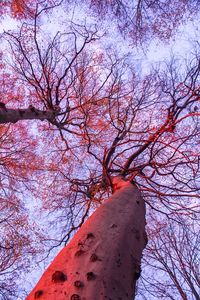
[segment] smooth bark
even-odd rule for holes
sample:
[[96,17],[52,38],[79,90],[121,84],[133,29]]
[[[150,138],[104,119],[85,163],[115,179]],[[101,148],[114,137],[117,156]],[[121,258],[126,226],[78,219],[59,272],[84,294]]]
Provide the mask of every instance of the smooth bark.
[[30,107],[26,109],[10,109],[6,107],[1,107],[0,110],[0,124],[11,123],[15,123],[20,120],[28,120],[37,119],[42,121],[45,120],[53,120],[56,114],[53,110],[42,111],[37,109],[33,107]]
[[117,300],[134,299],[136,282],[140,275],[140,267],[143,249],[145,248],[147,241],[145,230],[145,206],[144,201],[137,187],[129,182],[118,180],[114,185],[116,190],[113,195],[92,214],[75,235],[66,247],[64,247],[47,269],[35,287],[29,295],[26,300],[40,299],[45,300],[62,300],[66,299],[79,300]]

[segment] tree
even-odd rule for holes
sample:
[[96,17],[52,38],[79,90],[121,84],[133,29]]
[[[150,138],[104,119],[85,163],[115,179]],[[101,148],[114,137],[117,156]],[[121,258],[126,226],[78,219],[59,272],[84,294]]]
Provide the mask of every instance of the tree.
[[178,26],[190,19],[196,14],[199,5],[198,1],[168,1],[138,0],[134,1],[118,0],[119,1],[111,0],[86,0],[86,3],[102,18],[110,18],[117,23],[120,33],[126,37],[131,38],[133,42],[147,42],[152,39],[157,38],[165,41],[170,39],[175,33]]
[[[11,1],[2,0],[2,4],[0,10],[0,15],[9,15],[14,18],[17,19],[30,19],[34,17],[35,9],[34,7],[38,4],[36,3],[45,4],[44,1],[40,1],[20,0],[9,0]],[[61,0],[62,1],[47,0],[46,3],[47,4],[50,6],[56,7],[58,5],[63,1]]]
[[[152,229],[148,236],[151,236],[149,245],[146,249],[145,262],[145,266],[151,265],[152,269],[156,269],[156,275],[153,271],[150,276],[143,276],[140,294],[142,294],[142,299],[148,299],[145,296],[145,290],[149,290],[147,291],[156,298],[169,299],[184,299],[182,300],[192,299],[199,300],[199,290],[200,281],[198,265],[199,241],[199,226],[194,222],[187,222],[183,217],[179,219],[179,223],[172,221],[155,227],[155,231]],[[160,277],[158,274],[160,271]]]
[[[99,36],[95,27],[82,26],[71,23],[68,30],[57,34],[52,38],[42,32],[42,13],[46,13],[46,8],[37,6],[32,22],[23,22],[19,32],[9,32],[5,34],[10,47],[13,62],[8,70],[17,76],[17,85],[26,84],[27,88],[23,96],[28,98],[20,110],[12,100],[1,109],[2,123],[27,119],[46,119],[49,123],[38,124],[41,139],[51,146],[45,150],[50,162],[48,171],[48,187],[46,205],[51,210],[63,211],[70,218],[63,225],[66,229],[56,241],[59,245],[69,240],[72,232],[81,226],[91,212],[113,193],[112,197],[99,208],[94,215],[85,223],[55,262],[56,266],[66,249],[70,247],[79,236],[89,234],[89,241],[96,237],[99,242],[105,235],[104,225],[100,234],[93,229],[89,230],[90,226],[104,223],[101,217],[103,211],[118,201],[124,199],[127,191],[138,194],[138,187],[144,196],[132,197],[136,208],[143,200],[159,214],[175,219],[179,212],[185,211],[189,215],[198,211],[198,207],[195,202],[198,197],[198,164],[197,139],[198,135],[199,69],[198,57],[194,58],[187,71],[177,72],[178,66],[175,60],[163,70],[153,72],[142,79],[129,65],[129,57],[121,59],[110,50],[106,53],[97,50],[93,45],[99,45]],[[132,228],[128,221],[127,226],[134,231],[133,238],[134,245],[138,246],[139,250],[134,252],[133,261],[133,277],[132,290],[127,290],[131,279],[129,275],[122,295],[130,298],[135,289],[135,283],[140,274],[140,262],[142,250],[145,245],[144,226],[144,209],[141,209],[141,227],[138,228],[138,223]],[[51,283],[49,289],[59,285],[59,281],[68,284],[66,272],[54,269],[54,272],[48,270],[43,280],[51,274]],[[103,265],[102,256],[107,258],[106,247],[103,253],[89,253],[94,255],[91,259],[95,260],[93,266]],[[93,271],[89,272],[87,280],[92,282],[92,288],[100,277]],[[123,255],[124,262],[121,276],[129,261],[125,260],[123,244],[119,243],[118,248]],[[79,258],[80,268],[85,273],[83,262],[90,257],[82,253]],[[33,293],[35,298],[43,295],[44,289],[37,286]],[[120,190],[116,192],[115,181],[118,174],[124,178],[119,184]],[[123,228],[125,218],[118,218],[116,212],[116,225]],[[77,279],[73,290],[82,286],[81,280]],[[135,215],[137,211],[126,209],[129,216]],[[119,236],[124,238],[124,229],[119,229]],[[119,294],[120,285],[116,285],[116,290],[111,292]],[[110,220],[110,208],[104,220]],[[106,278],[114,276],[111,268]],[[79,244],[80,249],[74,248],[71,253],[83,250]],[[13,108],[16,114],[18,119],[13,119]],[[133,249],[126,249],[128,254]],[[89,288],[85,294],[89,295]]]
[[[40,243],[43,237],[36,220],[33,219],[29,214],[30,205],[28,199],[32,199],[37,192],[37,185],[36,176],[38,171],[44,163],[42,157],[36,156],[35,149],[38,142],[31,133],[31,126],[26,131],[26,124],[22,122],[17,124],[16,123],[14,129],[10,124],[0,125],[0,230],[1,234],[0,243],[0,298],[3,300],[14,299],[19,297],[25,297],[26,292],[24,288],[19,285],[22,273],[26,273],[30,268],[33,261],[42,253],[43,247]],[[1,72],[0,87],[0,96],[3,101],[0,111],[1,117],[7,110],[4,103],[12,102],[13,106],[17,105],[19,107],[23,90],[16,83],[16,78],[11,73],[7,72],[6,66],[2,62],[0,72]],[[12,85],[13,91],[9,90]]]
[[[0,127],[0,143],[1,147],[0,154],[0,185],[1,189],[0,194],[0,229],[1,233],[0,244],[0,298],[3,300],[13,299],[18,296],[19,293],[25,295],[25,291],[21,288],[19,292],[17,281],[20,280],[21,272],[24,272],[30,268],[30,260],[34,260],[41,252],[42,247],[36,243],[42,238],[42,234],[38,230],[37,223],[30,219],[28,215],[28,211],[26,207],[26,200],[24,199],[28,194],[30,186],[30,178],[34,173],[36,165],[37,165],[31,149],[34,143],[31,146],[28,136],[24,134],[24,139],[22,142],[21,137],[24,132],[22,124],[21,127],[16,126],[15,128],[17,132],[13,133],[9,126]],[[32,161],[32,165],[27,159],[29,157]],[[35,161],[35,166],[33,167]]]
[[[27,299],[41,298],[48,299],[63,298],[70,299],[101,299],[105,298],[120,299],[131,299],[135,292],[136,281],[140,275],[140,264],[142,251],[146,244],[145,223],[145,209],[144,202],[139,193],[136,187],[131,184],[115,178],[113,182],[114,189],[119,189],[112,197],[98,208],[93,214],[82,226],[68,245],[61,252],[47,270],[43,277]],[[112,256],[109,254],[112,250]]]
[[106,20],[111,20],[116,23],[120,33],[126,38],[130,38],[134,42],[140,43],[141,42],[147,42],[153,38],[157,38],[164,41],[168,40],[176,33],[176,29],[182,24],[187,22],[189,18],[191,21],[198,11],[199,7],[199,2],[195,0],[190,1],[180,0],[172,1],[164,0],[166,1],[140,0],[133,1],[121,0],[88,0],[82,1],[76,0],[75,3],[68,0],[58,0],[60,1],[52,0],[38,1],[20,0],[13,0],[9,2],[4,1],[0,13],[3,14],[10,12],[13,17],[20,19],[34,18],[34,7],[39,4],[45,6],[45,4],[52,8],[63,4],[68,8],[72,9],[77,6],[83,6],[83,4],[102,21],[102,18]]

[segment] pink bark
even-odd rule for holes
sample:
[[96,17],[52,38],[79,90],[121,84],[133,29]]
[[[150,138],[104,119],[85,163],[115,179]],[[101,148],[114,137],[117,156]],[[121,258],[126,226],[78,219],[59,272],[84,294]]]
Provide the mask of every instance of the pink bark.
[[147,241],[145,230],[145,205],[143,200],[137,187],[130,183],[121,180],[113,183],[116,191],[106,202],[93,213],[91,217],[86,221],[66,247],[64,247],[47,269],[35,287],[29,295],[26,300],[40,299],[45,300],[64,300],[68,299],[75,300],[117,300],[134,299],[136,281],[140,275],[140,268],[142,252],[146,245]]

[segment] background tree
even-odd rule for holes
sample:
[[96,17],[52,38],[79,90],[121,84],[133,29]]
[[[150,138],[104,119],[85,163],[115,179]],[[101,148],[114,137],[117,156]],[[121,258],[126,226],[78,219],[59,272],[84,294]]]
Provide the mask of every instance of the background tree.
[[[155,229],[151,228],[151,232],[148,234],[150,238],[149,243],[144,256],[145,263],[144,265],[148,268],[147,273],[144,271],[142,278],[141,290],[139,290],[139,296],[141,293],[142,299],[147,299],[147,295],[152,295],[154,299],[158,298],[165,299],[184,299],[182,300],[192,299],[199,300],[199,294],[200,278],[198,256],[199,258],[199,227],[196,222],[191,221],[187,222],[184,218],[180,218],[178,223],[173,221],[163,224],[156,224]],[[150,264],[152,271],[151,275],[149,277],[149,270],[148,265]],[[149,294],[145,294],[147,290]]]
[[86,0],[85,2],[77,0],[72,2],[68,0],[64,0],[58,1],[54,0],[50,0],[31,2],[28,0],[13,0],[9,1],[3,1],[1,14],[10,12],[13,17],[18,18],[32,18],[34,15],[34,6],[38,4],[45,5],[46,4],[52,7],[58,6],[62,3],[68,8],[72,9],[78,5],[83,6],[85,5],[86,13],[90,14],[91,12],[102,21],[102,18],[109,22],[111,21],[117,24],[119,31],[126,39],[130,37],[133,42],[147,42],[153,38],[157,38],[164,41],[168,40],[176,33],[176,29],[182,24],[187,22],[189,18],[192,21],[199,9],[199,2],[195,0],[168,1],[138,0],[133,1],[121,0],[101,0]]
[[199,5],[198,1],[164,1],[138,0],[134,1],[118,0],[119,1],[111,0],[105,0],[101,1],[97,0],[87,0],[86,3],[102,18],[112,18],[113,21],[116,21],[120,32],[127,38],[127,36],[133,40],[133,42],[147,42],[155,38],[165,41],[170,39],[175,33],[178,26],[192,18],[196,14]]
[[0,142],[1,146],[0,155],[0,184],[1,188],[0,197],[0,229],[1,233],[0,244],[0,295],[1,299],[13,299],[19,295],[25,295],[25,292],[23,288],[19,288],[18,283],[21,277],[21,273],[29,270],[32,261],[41,253],[42,247],[40,243],[42,235],[37,224],[29,215],[28,204],[25,197],[30,197],[30,187],[34,180],[32,176],[36,165],[34,167],[27,159],[32,157],[32,164],[35,160],[35,157],[31,151],[31,146],[27,136],[24,135],[24,139],[21,142],[21,137],[24,132],[22,124],[20,127],[16,126],[15,129],[19,132],[12,132],[9,126],[1,126],[0,131]]
[[[44,165],[42,157],[36,154],[35,149],[38,143],[35,137],[31,132],[32,130],[30,123],[27,131],[27,123],[21,122],[12,127],[10,124],[0,125],[0,230],[1,234],[0,243],[0,298],[4,300],[11,299],[17,299],[18,297],[25,297],[25,288],[21,286],[20,281],[23,273],[25,275],[30,269],[37,257],[41,255],[43,249],[42,240],[43,235],[38,223],[29,212],[34,210],[33,206],[34,200],[30,205],[30,199],[34,199],[38,188],[37,181],[38,169],[41,173],[41,165]],[[6,67],[6,65],[1,63],[0,96],[3,101],[0,110],[0,120],[2,114],[7,113],[6,104],[8,103],[14,107],[20,107],[20,103],[24,96],[24,88],[17,85],[16,78]]]

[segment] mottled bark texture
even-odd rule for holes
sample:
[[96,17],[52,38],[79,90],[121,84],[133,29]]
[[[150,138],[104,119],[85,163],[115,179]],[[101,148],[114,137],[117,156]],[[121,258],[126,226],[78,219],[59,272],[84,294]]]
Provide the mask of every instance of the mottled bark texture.
[[0,124],[11,123],[15,123],[20,120],[28,120],[37,119],[42,121],[45,120],[52,120],[54,119],[56,114],[55,112],[51,110],[47,111],[42,111],[37,109],[33,107],[30,107],[26,109],[10,109],[1,103],[0,106]]
[[86,221],[66,247],[60,252],[45,272],[36,286],[29,295],[26,300],[40,299],[47,300],[62,300],[66,299],[79,300],[118,300],[133,299],[135,292],[135,288],[136,282],[140,275],[140,267],[142,252],[147,242],[145,230],[145,205],[138,188],[129,182],[122,181],[121,179],[116,179],[114,183],[115,192],[106,202],[93,213],[91,217]]

